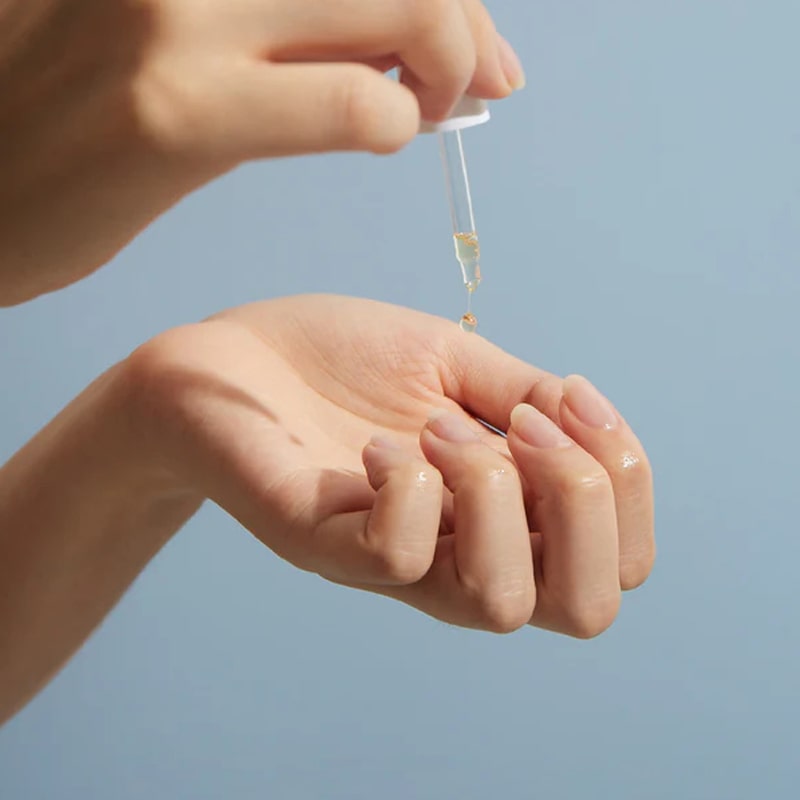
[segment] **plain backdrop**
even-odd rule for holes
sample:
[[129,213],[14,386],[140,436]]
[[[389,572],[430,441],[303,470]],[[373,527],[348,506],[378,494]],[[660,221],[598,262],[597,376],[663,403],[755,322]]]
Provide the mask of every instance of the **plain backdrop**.
[[[602,387],[632,422],[649,450],[657,478],[659,562],[647,587],[627,596],[617,625],[597,641],[577,642],[529,629],[506,638],[455,630],[389,601],[338,588],[285,566],[217,508],[207,505],[155,560],[98,632],[51,685],[0,732],[0,796],[3,800],[256,799],[590,798],[712,800],[797,797],[800,655],[797,588],[799,495],[800,113],[798,98],[800,6],[795,0],[634,0],[521,2],[490,2],[499,27],[518,48],[528,70],[529,88],[494,108],[493,122],[466,135],[484,263],[484,283],[475,300],[483,334],[515,354],[559,373],[583,372]],[[340,155],[247,166],[191,197],[158,222],[99,274],[70,289],[0,313],[0,457],[7,458],[101,371],[158,331],[255,299],[310,291],[362,295],[458,318],[464,307],[435,139],[422,137],[396,157]]]

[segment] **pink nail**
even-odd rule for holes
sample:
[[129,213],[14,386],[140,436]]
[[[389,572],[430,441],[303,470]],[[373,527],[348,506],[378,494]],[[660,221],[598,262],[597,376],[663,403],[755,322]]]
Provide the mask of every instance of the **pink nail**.
[[382,450],[397,451],[401,450],[400,445],[393,440],[387,437],[379,435],[375,435],[369,440],[369,445],[377,449]]
[[442,440],[455,443],[464,443],[476,441],[478,440],[477,434],[460,418],[455,414],[442,410],[436,410],[430,416],[428,422],[428,429],[435,435]]
[[517,433],[522,440],[534,447],[545,449],[563,448],[572,446],[574,442],[554,423],[547,417],[532,406],[525,404],[520,404],[514,408],[511,414],[512,429]]
[[568,376],[564,382],[564,399],[567,406],[578,419],[590,428],[612,430],[619,424],[618,414],[608,399],[603,396],[589,381],[581,376]]

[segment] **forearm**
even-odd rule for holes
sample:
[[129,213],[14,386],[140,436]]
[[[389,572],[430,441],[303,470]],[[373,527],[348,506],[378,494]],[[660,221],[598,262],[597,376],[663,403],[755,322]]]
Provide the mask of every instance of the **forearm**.
[[45,684],[86,639],[156,553],[198,508],[202,499],[179,488],[152,461],[130,414],[118,369],[108,373],[91,386],[0,470],[0,723],[13,714]]

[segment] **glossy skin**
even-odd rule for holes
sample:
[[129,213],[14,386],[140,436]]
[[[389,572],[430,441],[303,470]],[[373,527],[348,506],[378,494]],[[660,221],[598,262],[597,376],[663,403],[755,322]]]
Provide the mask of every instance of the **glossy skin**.
[[[453,624],[505,633],[529,623],[584,639],[601,633],[616,617],[622,589],[637,587],[650,572],[654,557],[652,475],[643,448],[619,415],[579,377],[565,381],[525,364],[451,322],[393,306],[342,297],[308,296],[265,302],[229,311],[202,323],[170,331],[145,344],[83,394],[0,472],[0,551],[0,583],[6,590],[0,601],[0,717],[11,713],[52,675],[95,627],[150,559],[208,497],[223,507],[280,557],[335,582],[387,595]],[[478,423],[476,416],[509,433],[507,442]],[[42,504],[42,475],[47,475],[47,502]]]
[[[503,98],[525,81],[513,51],[496,33],[488,13],[477,0],[119,0],[1,0],[0,5],[0,177],[0,304],[10,305],[69,284],[101,266],[155,218],[193,190],[247,160],[338,150],[396,152],[416,135],[421,117],[434,121],[445,117],[464,91],[488,98]],[[383,76],[383,70],[403,66],[402,84]]]

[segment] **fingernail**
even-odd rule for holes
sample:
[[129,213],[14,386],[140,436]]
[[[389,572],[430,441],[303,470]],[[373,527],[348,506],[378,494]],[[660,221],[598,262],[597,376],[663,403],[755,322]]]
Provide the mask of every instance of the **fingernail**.
[[371,438],[368,444],[370,446],[380,450],[395,451],[401,450],[400,445],[389,438],[378,435]]
[[526,85],[526,77],[519,58],[511,45],[502,35],[498,34],[498,46],[501,64],[506,78],[511,88],[517,91],[523,89]]
[[378,435],[371,439],[363,451],[363,462],[368,476],[373,482],[373,488],[377,488],[385,475],[386,471],[405,464],[410,460],[410,454],[406,451],[394,440]]
[[525,404],[520,404],[514,408],[511,414],[511,420],[512,428],[522,440],[534,447],[548,449],[568,447],[574,444],[572,440],[554,423],[547,417],[532,406]]
[[616,427],[620,421],[616,411],[608,399],[603,396],[589,381],[581,376],[568,376],[564,382],[564,399],[567,406],[578,419],[586,425],[593,428],[610,430]]
[[437,410],[431,413],[428,422],[428,429],[439,438],[449,442],[462,443],[477,441],[477,434],[460,418],[455,414],[442,410]]

